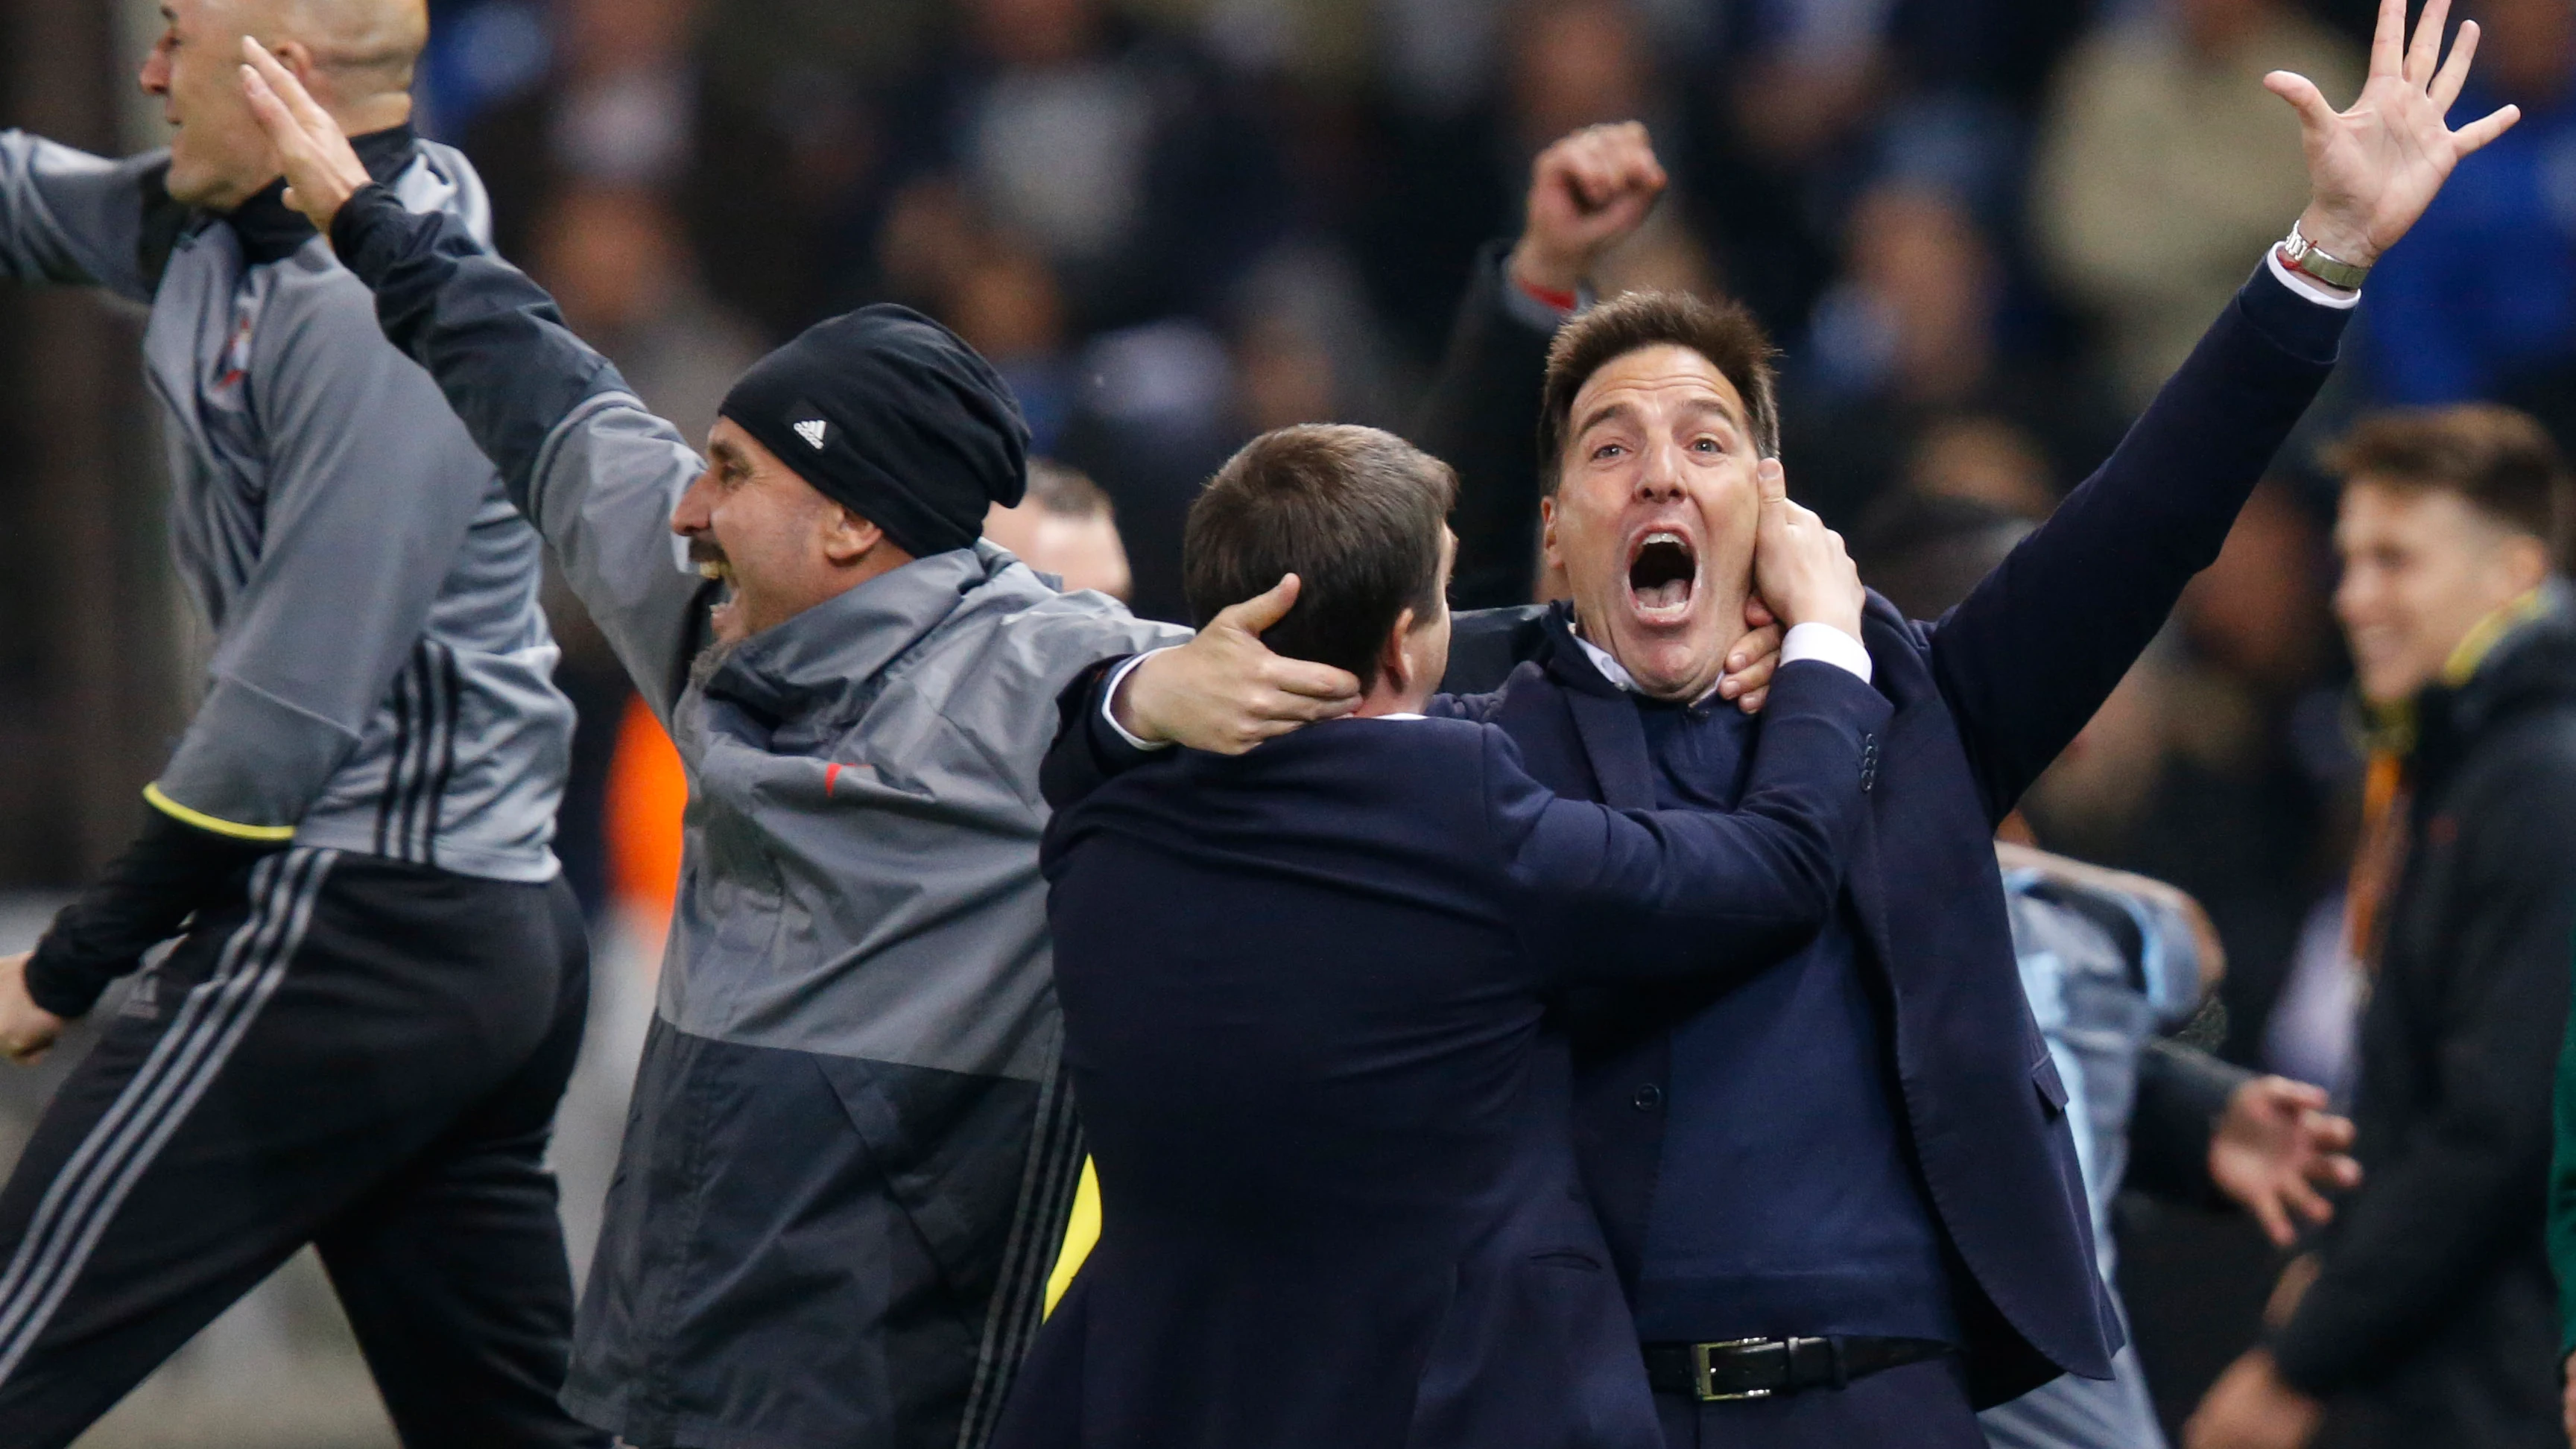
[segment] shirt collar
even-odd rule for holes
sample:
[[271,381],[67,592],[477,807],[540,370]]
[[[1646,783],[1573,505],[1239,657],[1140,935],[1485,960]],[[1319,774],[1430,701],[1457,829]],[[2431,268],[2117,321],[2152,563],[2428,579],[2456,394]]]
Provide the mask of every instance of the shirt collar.
[[[1615,657],[1586,638],[1578,625],[1568,630],[1570,636],[1605,680],[1624,693],[1643,695],[1633,677]],[[1707,691],[1691,702],[1694,706],[1704,704],[1717,695],[1725,677],[1723,672]]]

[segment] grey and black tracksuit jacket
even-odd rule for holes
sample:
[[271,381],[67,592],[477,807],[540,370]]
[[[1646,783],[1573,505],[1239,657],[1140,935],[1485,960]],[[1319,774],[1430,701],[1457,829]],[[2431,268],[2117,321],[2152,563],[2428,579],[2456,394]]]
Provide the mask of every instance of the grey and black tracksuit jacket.
[[[271,188],[222,217],[173,204],[163,154],[110,162],[14,132],[0,133],[0,270],[21,281],[97,286],[150,307],[144,354],[168,444],[176,562],[215,633],[203,703],[148,795],[144,834],[51,928],[26,969],[30,994],[58,1014],[81,1015],[155,943],[182,938],[97,1026],[96,1042],[55,1094],[0,1193],[0,1440],[34,1449],[68,1444],[192,1334],[306,1243],[318,1248],[406,1445],[581,1449],[606,1442],[559,1406],[573,1299],[544,1146],[586,1017],[587,940],[548,846],[567,757],[572,710],[549,682],[556,654],[537,604],[540,544],[431,380],[381,337],[369,294]],[[398,129],[358,139],[361,155],[400,201],[481,232],[484,197],[463,158]]]
[[[557,653],[537,604],[540,544],[432,383],[377,332],[366,290],[271,192],[224,220],[174,203],[162,188],[166,152],[109,161],[18,132],[0,133],[0,269],[19,281],[96,286],[150,308],[143,349],[168,453],[174,556],[189,591],[216,632],[203,702],[147,798],[157,811],[146,840],[188,842],[127,860],[107,883],[165,903],[148,922],[97,922],[77,910],[40,953],[29,981],[41,1004],[74,1016],[144,947],[175,929],[203,872],[172,864],[172,854],[218,840],[252,850],[289,845],[375,855],[487,879],[541,883],[558,872],[549,845],[568,755],[572,710],[550,681]],[[460,154],[399,129],[364,138],[367,156],[407,207],[448,215],[477,236],[489,231],[481,182]]]
[[647,412],[612,366],[564,328],[550,299],[453,219],[412,214],[381,188],[364,188],[334,222],[338,253],[376,292],[385,333],[427,368],[489,454],[677,745],[689,782],[682,874],[657,1005],[576,1338],[566,1403],[634,1444],[951,1448],[981,1444],[1031,1334],[1077,1178],[1080,1138],[1065,1096],[1038,844],[1048,814],[1036,780],[1063,687],[1087,664],[1181,639],[1095,593],[1064,594],[989,543],[919,558],[737,644],[703,653],[713,585],[682,568],[668,526],[674,499],[704,466],[671,425]]

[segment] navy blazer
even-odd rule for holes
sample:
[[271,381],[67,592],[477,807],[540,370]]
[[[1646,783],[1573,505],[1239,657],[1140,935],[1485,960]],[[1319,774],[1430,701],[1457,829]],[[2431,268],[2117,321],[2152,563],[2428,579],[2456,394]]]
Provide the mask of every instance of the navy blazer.
[[1577,1177],[1563,1036],[1540,1029],[1547,1001],[1566,983],[1625,975],[1740,976],[1811,939],[1842,894],[1843,854],[1863,815],[1865,764],[1890,708],[1874,690],[1834,666],[1807,662],[1781,670],[1744,800],[1733,814],[1618,810],[1554,798],[1528,777],[1503,731],[1458,719],[1336,721],[1231,758],[1177,751],[1059,810],[1043,846],[1067,1066],[1101,1181],[1104,1233],[1023,1367],[995,1444],[1234,1449],[1381,1446],[1661,1446],[1628,1309]]
[[[2252,488],[2330,371],[2346,313],[2301,298],[2259,269],[2105,463],[1965,601],[1937,623],[1910,622],[1873,594],[1862,627],[1879,689],[1894,703],[1867,825],[1855,842],[1847,900],[1868,965],[1887,986],[1894,1063],[1907,1125],[1935,1213],[1966,1269],[1958,1288],[1972,1394],[1981,1407],[2017,1396],[2062,1371],[2105,1378],[2122,1335],[2096,1271],[2062,1085],[2033,1022],[2018,976],[1991,835],[2022,794],[2089,719],[2164,623],[2189,578],[2212,562]],[[1475,709],[1513,735],[1532,774],[1558,793],[1630,807],[1655,801],[1647,743],[1633,706],[1578,656],[1542,609],[1459,615],[1448,688],[1503,691]],[[1635,1283],[1659,1167],[1665,1115],[1637,1107],[1642,1085],[1669,1086],[1669,997],[1629,992],[1623,1001],[1588,992],[1575,1018],[1579,1145],[1585,1176],[1624,1281]]]

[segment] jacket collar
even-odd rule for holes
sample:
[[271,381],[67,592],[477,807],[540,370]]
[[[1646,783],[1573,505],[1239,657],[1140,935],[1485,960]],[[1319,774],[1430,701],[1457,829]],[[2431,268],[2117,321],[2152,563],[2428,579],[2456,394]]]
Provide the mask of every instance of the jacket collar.
[[[297,251],[317,233],[303,215],[287,207],[281,199],[287,183],[281,176],[222,218],[237,234],[246,264],[259,265],[280,261]],[[352,138],[351,143],[374,182],[389,185],[409,166],[417,151],[417,135],[408,123]]]
[[1601,802],[1619,809],[1652,809],[1657,804],[1651,755],[1635,698],[1607,679],[1573,635],[1571,606],[1561,601],[1550,606],[1545,621],[1550,645],[1544,667],[1559,685],[1580,742],[1601,793]]
[[2535,706],[2576,707],[2576,591],[2555,578],[2531,594],[2510,604],[2476,628],[2446,668],[2442,680],[2411,701],[2411,738],[2406,741],[2427,777],[2445,773],[2503,720]]
[[1595,662],[1575,630],[1572,604],[1560,599],[1548,605],[1542,621],[1549,647],[1543,662],[1549,673],[1567,687],[1587,694],[1625,700],[1628,692],[1606,675]]
[[701,672],[707,695],[741,706],[773,727],[793,721],[827,722],[854,718],[879,690],[883,672],[957,611],[962,601],[1012,562],[1007,554],[980,540],[974,547],[932,554],[885,573],[710,657]]

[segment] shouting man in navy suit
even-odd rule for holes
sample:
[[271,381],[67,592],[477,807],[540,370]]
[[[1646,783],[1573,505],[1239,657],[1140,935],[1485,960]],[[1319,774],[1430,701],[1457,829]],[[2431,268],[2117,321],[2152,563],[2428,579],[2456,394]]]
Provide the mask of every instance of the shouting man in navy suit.
[[1043,854],[1069,1071],[1100,1171],[1104,1234],[1039,1338],[995,1440],[996,1449],[1202,1445],[1241,1449],[1655,1449],[1662,1439],[1624,1299],[1577,1179],[1565,1039],[1542,1026],[1550,999],[1569,984],[1630,980],[1742,980],[1813,936],[1838,910],[1848,846],[1865,815],[1864,761],[1891,708],[1866,682],[1861,586],[1838,538],[1776,488],[1761,504],[1762,582],[1793,629],[1839,634],[1855,664],[1784,663],[1737,808],[1622,811],[1549,795],[1520,766],[1512,739],[1488,723],[1422,715],[1447,666],[1450,470],[1389,434],[1348,426],[1297,426],[1264,435],[1235,455],[1190,511],[1183,568],[1191,610],[1206,622],[1293,572],[1299,602],[1264,638],[1283,654],[1349,670],[1365,690],[1356,715],[1236,757],[1185,751],[1057,805]]
[[[1871,802],[1834,921],[1743,987],[1596,990],[1569,1002],[1582,1172],[1630,1298],[1670,1444],[1983,1446],[1973,1413],[2065,1372],[2104,1377],[2124,1332],[2095,1275],[2065,1095],[2020,992],[1991,840],[1995,826],[2101,703],[2165,620],[2187,579],[2211,562],[2254,483],[2327,376],[2364,273],[2420,216],[2455,164],[2518,118],[2510,107],[2452,131],[2444,119],[2468,72],[2474,25],[2441,57],[2446,0],[2433,0],[2409,46],[2402,0],[2383,0],[2366,91],[2339,115],[2305,78],[2275,72],[2265,83],[2299,113],[2313,200],[2104,466],[1960,606],[1935,623],[1910,622],[1873,595],[1861,630],[1873,679],[1895,715],[1860,767]],[[1451,672],[1450,687],[1501,692],[1455,703],[1511,733],[1531,774],[1558,793],[1626,807],[1735,805],[1760,727],[1716,703],[1748,593],[1759,490],[1780,472],[1768,343],[1745,313],[1679,296],[1644,293],[1584,313],[1556,336],[1537,401],[1545,553],[1571,584],[1571,605],[1459,616],[1456,658],[1511,660],[1508,679]],[[1224,693],[1195,672],[1220,654],[1154,654],[1108,682],[1106,705],[1138,740],[1240,749],[1179,701]],[[1782,658],[1837,657],[1834,639],[1790,638]],[[1086,732],[1080,741],[1089,767],[1122,763]]]

